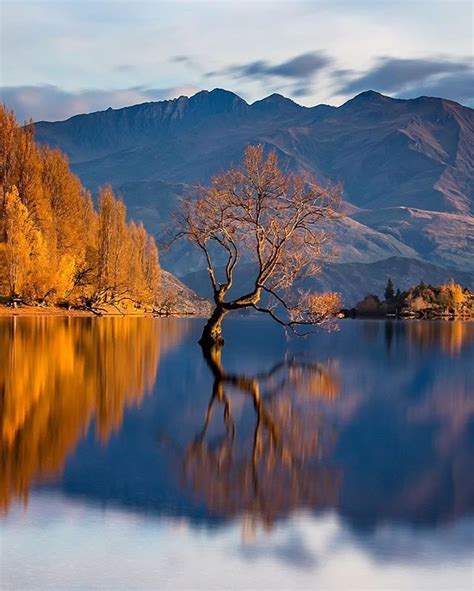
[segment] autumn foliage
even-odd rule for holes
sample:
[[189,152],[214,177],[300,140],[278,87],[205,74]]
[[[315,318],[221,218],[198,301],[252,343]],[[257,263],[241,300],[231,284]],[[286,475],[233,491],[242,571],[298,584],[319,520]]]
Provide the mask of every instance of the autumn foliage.
[[146,394],[153,390],[161,354],[176,346],[188,330],[186,322],[168,324],[164,319],[159,325],[149,318],[123,317],[102,318],[99,322],[92,318],[23,318],[0,318],[0,392],[6,393],[2,400],[0,418],[0,514],[8,509],[14,499],[27,500],[29,489],[33,482],[51,479],[61,472],[67,457],[86,434],[93,422],[97,439],[106,442],[112,434],[120,429],[125,409],[131,406],[138,406]]
[[385,292],[386,297],[385,301],[381,301],[377,295],[369,294],[355,306],[355,312],[362,316],[384,316],[388,314],[404,316],[413,316],[423,318],[453,317],[464,317],[471,318],[474,314],[474,293],[468,288],[464,288],[452,280],[437,286],[426,284],[423,281],[419,284],[411,287],[407,290],[394,292],[392,280],[389,278]]
[[143,225],[127,222],[125,205],[108,186],[100,191],[98,209],[95,209],[90,195],[70,169],[67,157],[58,150],[35,144],[32,126],[19,127],[13,114],[0,106],[0,295],[13,301],[50,304],[64,303],[83,306],[99,312],[109,306],[117,307],[127,301],[143,305],[152,305],[157,295],[160,273],[157,249],[153,238],[148,235]]

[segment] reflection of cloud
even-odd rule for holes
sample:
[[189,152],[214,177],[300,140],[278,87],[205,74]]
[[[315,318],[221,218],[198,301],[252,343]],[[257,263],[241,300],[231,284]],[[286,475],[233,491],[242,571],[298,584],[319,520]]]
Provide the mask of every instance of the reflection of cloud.
[[224,75],[239,79],[241,78],[261,80],[271,78],[287,79],[295,84],[295,91],[298,96],[308,95],[311,91],[311,81],[320,71],[326,68],[334,61],[322,51],[314,51],[301,54],[277,64],[271,64],[264,60],[259,60],[243,64],[235,65],[216,72],[209,72],[208,76]]
[[285,527],[275,533],[272,537],[271,544],[268,535],[260,539],[246,543],[239,548],[240,555],[247,561],[252,562],[258,562],[264,560],[275,560],[279,563],[285,563],[295,568],[311,570],[317,565],[317,558],[308,545],[304,537],[298,534],[297,528],[290,527]]
[[[14,513],[3,525],[2,582],[6,588],[56,588],[59,581],[63,589],[75,588],[79,579],[83,589],[153,589],[159,580],[161,589],[367,589],[470,589],[472,580],[472,520],[463,520],[451,527],[430,530],[386,527],[374,535],[356,536],[333,514],[314,516],[307,513],[291,517],[279,528],[242,552],[240,537],[241,522],[214,529],[176,527],[173,520],[144,518],[115,509],[75,502],[63,497],[34,493],[28,514]],[[289,560],[280,553],[285,546],[292,553],[295,548],[304,548],[303,569],[300,560]],[[251,562],[253,549],[258,559]],[[81,541],[72,545],[71,540]]]
[[[188,95],[194,93],[196,89],[192,87],[180,87],[151,89],[139,86],[115,90],[103,90],[91,89],[75,92],[70,92],[53,85],[38,85],[36,86],[13,86],[0,89],[0,98],[10,109],[14,109],[19,120],[24,121],[31,117],[35,120],[54,120],[63,119],[79,113],[91,112],[105,109],[109,107],[118,108],[134,104],[152,101],[157,101],[176,97],[184,94]],[[125,64],[119,67],[126,69],[130,67]]]
[[[472,67],[469,61],[460,60],[456,61],[444,59],[427,58],[423,59],[406,59],[390,57],[381,57],[371,69],[361,74],[351,71],[343,71],[342,77],[346,80],[338,90],[339,95],[350,95],[370,89],[401,95],[405,93],[410,96],[423,94],[448,95],[459,100],[465,100],[473,97],[474,80]],[[341,76],[340,70],[337,76]]]

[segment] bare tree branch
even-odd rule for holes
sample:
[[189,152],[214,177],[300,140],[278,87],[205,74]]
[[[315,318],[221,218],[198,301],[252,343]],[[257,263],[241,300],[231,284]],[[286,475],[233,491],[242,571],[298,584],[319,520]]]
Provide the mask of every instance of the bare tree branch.
[[[265,159],[262,146],[250,146],[246,150],[243,164],[214,177],[209,187],[198,187],[192,195],[182,201],[180,213],[176,217],[179,236],[187,238],[204,253],[216,304],[216,309],[205,330],[210,341],[220,340],[222,318],[230,311],[250,307],[257,311],[267,313],[276,321],[288,328],[303,325],[318,324],[333,316],[340,307],[340,301],[336,294],[327,294],[325,300],[311,298],[308,294],[302,293],[295,299],[294,282],[303,278],[314,275],[320,270],[319,261],[329,254],[329,235],[326,229],[327,222],[336,218],[341,195],[341,187],[328,184],[322,186],[307,174],[283,173],[278,166],[277,156],[273,151]],[[234,282],[235,270],[242,259],[256,261],[257,265],[252,289],[248,292],[229,299],[227,295]],[[219,283],[211,258],[211,245],[224,255],[225,283]],[[273,302],[264,307],[259,305],[263,293]],[[279,306],[288,318],[282,318],[274,311]]]

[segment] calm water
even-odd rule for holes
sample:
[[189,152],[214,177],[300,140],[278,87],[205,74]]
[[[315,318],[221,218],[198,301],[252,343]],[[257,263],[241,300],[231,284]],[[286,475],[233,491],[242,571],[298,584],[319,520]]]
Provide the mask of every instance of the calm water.
[[474,584],[474,323],[342,321],[338,332],[287,341],[279,328],[261,320],[229,319],[224,326],[226,343],[221,359],[204,360],[197,342],[202,324],[201,320],[0,318],[0,417],[1,439],[0,490],[0,588],[9,589],[472,589]]

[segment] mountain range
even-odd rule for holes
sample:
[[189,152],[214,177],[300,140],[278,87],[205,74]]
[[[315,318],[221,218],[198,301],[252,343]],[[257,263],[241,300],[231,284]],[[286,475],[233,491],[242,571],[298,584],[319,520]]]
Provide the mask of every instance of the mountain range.
[[[352,305],[362,289],[379,292],[391,272],[402,282],[409,276],[415,281],[436,282],[440,276],[451,276],[471,288],[474,284],[474,110],[445,99],[426,97],[408,100],[394,99],[372,91],[361,93],[338,108],[326,105],[304,107],[276,93],[251,105],[232,92],[216,89],[192,96],[75,116],[65,121],[35,123],[36,137],[39,142],[60,148],[68,154],[72,168],[94,194],[101,185],[109,183],[122,195],[132,217],[143,220],[148,229],[159,236],[170,227],[170,215],[180,196],[197,183],[208,183],[213,174],[241,161],[246,144],[262,144],[266,150],[276,150],[282,166],[295,171],[308,171],[321,181],[341,182],[344,188],[345,216],[332,227],[339,258],[327,267],[318,285],[341,290],[341,281],[348,283],[343,290],[347,305]],[[162,264],[203,295],[208,292],[201,271],[205,262],[185,244],[161,253]]]

